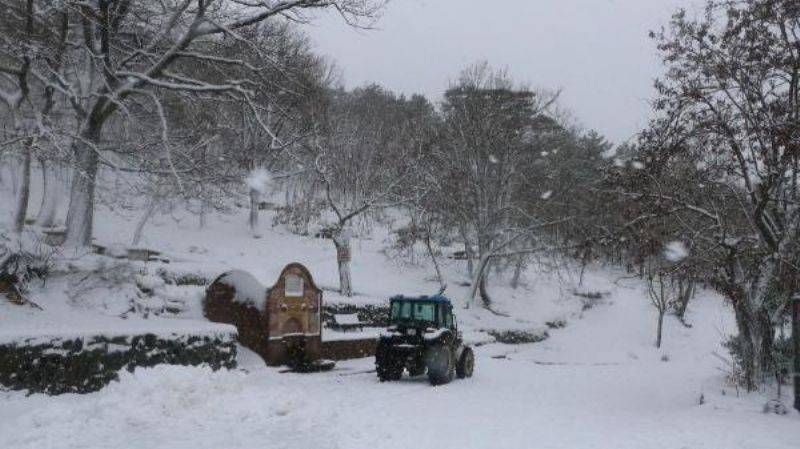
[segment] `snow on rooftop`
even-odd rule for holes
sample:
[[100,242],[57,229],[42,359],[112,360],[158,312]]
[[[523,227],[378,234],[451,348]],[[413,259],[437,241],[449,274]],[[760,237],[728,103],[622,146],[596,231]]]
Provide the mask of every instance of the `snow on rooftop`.
[[219,277],[218,281],[235,289],[235,294],[234,301],[245,304],[250,304],[259,309],[263,309],[266,303],[267,287],[258,281],[254,276],[247,272],[242,270],[233,270],[223,274]]

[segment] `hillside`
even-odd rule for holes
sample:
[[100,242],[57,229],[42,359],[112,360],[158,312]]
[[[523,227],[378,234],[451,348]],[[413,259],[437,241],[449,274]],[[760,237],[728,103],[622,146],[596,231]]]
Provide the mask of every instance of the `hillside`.
[[[475,377],[440,387],[430,387],[425,380],[404,378],[400,383],[380,384],[372,371],[372,358],[340,362],[332,373],[297,375],[266,367],[254,353],[239,347],[239,369],[230,371],[164,365],[121,374],[121,379],[95,394],[49,396],[0,391],[0,447],[19,448],[248,448],[266,445],[277,448],[457,447],[478,448],[494,446],[502,438],[501,447],[595,448],[794,448],[800,435],[798,416],[763,414],[760,408],[773,391],[745,395],[725,381],[725,364],[714,354],[727,355],[719,342],[735,330],[732,314],[720,297],[702,290],[688,313],[691,329],[668,317],[663,348],[653,348],[655,316],[640,283],[612,270],[598,267],[588,270],[580,286],[575,271],[530,268],[525,275],[526,285],[514,291],[500,278],[492,289],[496,309],[510,316],[498,316],[478,307],[464,311],[464,262],[444,259],[449,293],[456,303],[461,327],[473,343],[479,343]],[[416,265],[385,253],[390,233],[381,228],[354,243],[353,277],[357,296],[343,299],[333,291],[337,281],[334,250],[330,241],[293,235],[264,216],[264,237],[255,240],[245,231],[245,213],[213,216],[204,230],[198,230],[194,219],[157,216],[149,226],[143,246],[161,251],[171,263],[148,263],[126,268],[150,280],[159,269],[209,279],[230,268],[245,269],[269,286],[285,264],[295,260],[307,265],[325,291],[326,302],[380,305],[389,295],[430,293],[438,289],[422,256]],[[117,313],[138,297],[135,277],[88,289],[77,302],[67,295],[77,273],[100,264],[98,256],[84,256],[71,261],[73,271],[32,289],[29,296],[43,308],[40,312],[0,302],[0,336],[5,339],[91,332],[124,332],[138,328],[170,330],[189,328],[213,330],[216,325],[203,320],[199,304],[204,286],[150,285],[160,292],[155,298],[171,297],[183,305],[178,313],[146,318],[135,313],[122,320]],[[132,231],[133,216],[101,208],[97,240],[110,247],[126,244]],[[566,327],[548,330],[550,338],[537,344],[513,345],[493,343],[487,329],[536,330],[560,319]],[[603,299],[588,303],[574,292],[604,292]],[[8,209],[3,207],[1,222],[8,222]]]

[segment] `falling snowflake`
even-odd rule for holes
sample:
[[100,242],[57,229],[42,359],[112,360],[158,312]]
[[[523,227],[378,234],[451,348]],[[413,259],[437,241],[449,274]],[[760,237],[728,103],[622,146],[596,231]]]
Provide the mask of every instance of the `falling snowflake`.
[[689,252],[684,243],[679,241],[672,241],[665,246],[664,255],[666,259],[672,262],[678,262],[684,259],[689,256]]
[[270,173],[264,168],[255,168],[245,179],[245,183],[249,188],[258,192],[263,193],[267,190],[268,184],[270,183],[271,177]]
[[551,190],[543,193],[540,197],[543,200],[547,200],[551,197],[553,192]]

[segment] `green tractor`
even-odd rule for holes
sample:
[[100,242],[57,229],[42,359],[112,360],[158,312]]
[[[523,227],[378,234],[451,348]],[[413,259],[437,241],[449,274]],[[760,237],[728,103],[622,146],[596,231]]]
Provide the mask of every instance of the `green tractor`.
[[450,382],[454,377],[467,378],[472,376],[474,367],[474,354],[471,348],[463,344],[460,331],[458,332],[450,300],[441,294],[431,296],[411,297],[397,296],[390,298],[390,325],[380,337],[376,352],[376,369],[380,381],[395,381],[401,378],[405,369],[411,377],[426,374],[431,384],[438,385]]

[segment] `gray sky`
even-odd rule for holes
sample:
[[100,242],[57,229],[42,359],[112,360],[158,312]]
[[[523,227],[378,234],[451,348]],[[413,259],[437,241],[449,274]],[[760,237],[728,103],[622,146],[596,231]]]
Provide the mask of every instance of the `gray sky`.
[[653,96],[652,79],[660,73],[660,65],[653,42],[647,37],[648,31],[667,23],[672,12],[682,5],[695,11],[701,0],[392,0],[375,26],[379,29],[365,31],[350,28],[334,14],[324,14],[306,28],[320,53],[330,56],[338,63],[348,88],[374,81],[400,93],[423,93],[436,102],[464,66],[486,59],[494,67],[507,67],[516,81],[535,87],[562,89],[561,104],[572,112],[580,124],[599,131],[618,143],[628,139],[647,121],[649,99]]

